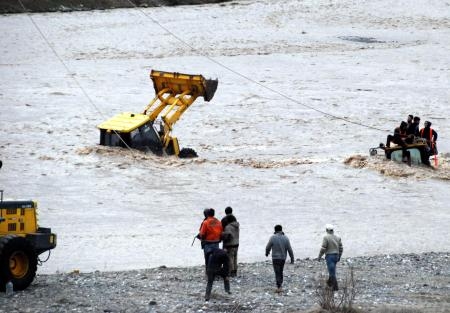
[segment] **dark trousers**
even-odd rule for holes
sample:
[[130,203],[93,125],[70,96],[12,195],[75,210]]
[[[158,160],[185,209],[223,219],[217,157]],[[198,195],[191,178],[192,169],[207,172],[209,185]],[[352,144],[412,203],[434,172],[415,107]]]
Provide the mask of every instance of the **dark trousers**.
[[229,258],[230,262],[229,263],[230,272],[231,276],[236,276],[237,272],[237,259],[238,247],[225,247],[226,251],[227,249],[227,254]]
[[216,276],[221,276],[224,280],[224,288],[227,293],[231,292],[230,291],[230,283],[229,279],[225,274],[221,273],[216,273],[212,271],[208,271],[207,273],[208,279],[205,296],[205,300],[209,300],[210,298],[211,293],[213,284],[214,281]]
[[275,272],[276,284],[278,288],[281,288],[283,281],[283,273],[285,262],[285,260],[279,259],[272,259],[274,271]]
[[209,257],[214,250],[219,248],[219,244],[218,242],[216,243],[205,243],[203,246],[205,262],[205,269],[206,269],[208,265]]

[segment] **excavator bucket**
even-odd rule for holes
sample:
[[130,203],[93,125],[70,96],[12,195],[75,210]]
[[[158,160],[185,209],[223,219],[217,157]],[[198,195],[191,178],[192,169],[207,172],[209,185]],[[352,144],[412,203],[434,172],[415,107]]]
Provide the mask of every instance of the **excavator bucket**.
[[194,75],[171,72],[156,71],[152,69],[150,76],[153,82],[155,93],[156,94],[166,89],[175,94],[182,94],[189,90],[191,96],[197,97],[200,96],[204,98],[204,100],[209,102],[213,97],[216,91],[218,84],[218,80],[206,79],[201,75]]

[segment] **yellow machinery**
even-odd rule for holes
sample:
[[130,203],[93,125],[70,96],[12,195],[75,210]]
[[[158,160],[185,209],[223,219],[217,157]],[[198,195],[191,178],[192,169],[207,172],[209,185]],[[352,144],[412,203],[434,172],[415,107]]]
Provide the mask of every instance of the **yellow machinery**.
[[[145,151],[151,151],[158,155],[175,155],[181,157],[196,157],[197,155],[193,149],[188,148],[184,148],[180,150],[177,138],[171,134],[174,125],[198,97],[203,97],[205,101],[210,101],[213,97],[217,88],[218,80],[205,79],[202,75],[193,75],[171,72],[165,72],[152,70],[150,76],[153,82],[155,92],[155,96],[147,106],[142,113],[134,113],[128,112],[119,114],[97,126],[100,130],[100,145],[128,147],[139,149]],[[159,117],[159,125],[157,122]]]
[[6,282],[12,281],[14,290],[22,290],[28,287],[34,279],[36,273],[39,260],[39,255],[56,247],[56,235],[52,233],[50,228],[42,228],[37,226],[37,204],[35,201],[27,200],[3,201],[3,191],[1,191],[0,208],[0,291],[5,291]]

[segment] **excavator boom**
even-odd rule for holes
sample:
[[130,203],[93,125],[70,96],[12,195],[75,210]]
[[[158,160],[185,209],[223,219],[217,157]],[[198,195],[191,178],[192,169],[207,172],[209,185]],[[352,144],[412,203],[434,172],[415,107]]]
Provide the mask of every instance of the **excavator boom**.
[[204,98],[204,100],[209,102],[213,97],[217,88],[218,80],[207,80],[201,75],[194,75],[178,73],[158,71],[152,70],[150,76],[153,82],[156,96],[144,110],[144,114],[149,115],[150,120],[154,120],[160,115],[165,124],[171,130],[173,126],[187,109],[199,96]]

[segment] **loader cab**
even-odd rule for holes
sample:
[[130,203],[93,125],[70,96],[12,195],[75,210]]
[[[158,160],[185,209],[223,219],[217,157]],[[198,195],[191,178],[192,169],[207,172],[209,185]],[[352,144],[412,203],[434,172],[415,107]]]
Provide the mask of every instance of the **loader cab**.
[[100,145],[110,146],[127,147],[138,149],[142,151],[149,151],[149,150],[158,155],[162,154],[162,143],[159,131],[155,129],[153,121],[151,121],[147,115],[130,113],[121,113],[106,121],[98,126],[100,130]]
[[100,133],[100,143],[101,145],[112,146],[116,146],[125,147],[130,144],[130,134],[128,133],[121,133],[110,130],[101,130]]
[[147,151],[149,150],[158,155],[162,155],[162,147],[163,149],[161,138],[163,134],[155,129],[153,122],[148,122],[131,132],[130,137],[131,137],[130,146],[132,148],[138,149],[142,151]]

